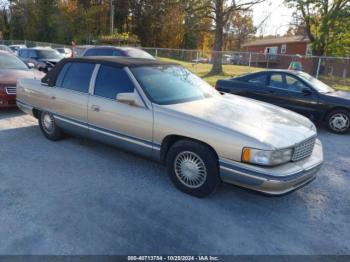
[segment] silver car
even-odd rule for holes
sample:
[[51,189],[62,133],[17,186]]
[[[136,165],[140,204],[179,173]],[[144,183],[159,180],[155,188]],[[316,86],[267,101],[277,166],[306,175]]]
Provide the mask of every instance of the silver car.
[[313,123],[303,116],[272,105],[233,95],[222,95],[201,79],[179,65],[153,60],[109,57],[66,59],[62,61],[40,81],[20,79],[17,84],[17,105],[24,111],[38,118],[41,130],[48,139],[59,140],[64,132],[72,133],[102,141],[156,160],[166,164],[170,178],[177,188],[186,193],[202,198],[213,192],[222,181],[269,194],[280,195],[296,189],[313,180],[323,161],[322,145],[318,139],[316,129]]

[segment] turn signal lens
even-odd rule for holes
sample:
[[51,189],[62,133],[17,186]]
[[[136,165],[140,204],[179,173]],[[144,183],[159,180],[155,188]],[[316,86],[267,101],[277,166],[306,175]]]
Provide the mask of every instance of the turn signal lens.
[[251,153],[250,155],[251,151],[250,148],[244,148],[243,150],[242,159],[244,162],[248,162],[250,161],[250,157]]

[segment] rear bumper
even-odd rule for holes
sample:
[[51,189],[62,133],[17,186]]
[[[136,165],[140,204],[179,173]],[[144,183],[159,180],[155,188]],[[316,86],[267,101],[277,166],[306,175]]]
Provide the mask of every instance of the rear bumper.
[[0,94],[0,108],[5,108],[16,107],[16,95]]
[[221,179],[225,182],[240,186],[268,194],[275,195],[281,195],[297,189],[305,185],[315,179],[316,175],[320,168],[323,162],[323,151],[321,142],[317,139],[313,152],[311,156],[298,162],[292,162],[279,166],[270,168],[251,165],[238,162],[230,161],[224,159],[220,159],[220,169]]
[[33,116],[33,107],[18,100],[16,102],[19,109],[28,114]]

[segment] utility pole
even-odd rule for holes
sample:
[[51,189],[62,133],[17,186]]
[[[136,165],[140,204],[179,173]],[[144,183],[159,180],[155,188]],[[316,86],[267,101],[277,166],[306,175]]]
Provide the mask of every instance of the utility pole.
[[114,0],[110,0],[110,34],[113,35],[114,31]]

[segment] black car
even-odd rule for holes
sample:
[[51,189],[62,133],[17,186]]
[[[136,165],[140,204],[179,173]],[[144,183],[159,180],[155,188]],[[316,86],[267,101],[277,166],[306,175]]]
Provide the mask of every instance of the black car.
[[35,48],[23,48],[18,50],[18,57],[26,63],[28,64],[32,64],[35,68],[46,73],[52,69],[60,60],[64,58],[58,51],[50,48],[42,47],[37,47]]
[[269,70],[249,74],[225,80],[218,80],[216,84],[217,90],[221,92],[230,93],[263,101],[292,110],[305,116],[316,122],[322,122],[326,123],[328,128],[333,132],[342,134],[348,132],[350,128],[350,92],[336,91],[324,83],[304,72],[284,70]]

